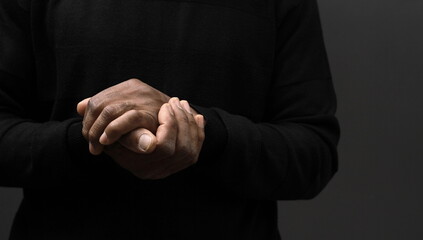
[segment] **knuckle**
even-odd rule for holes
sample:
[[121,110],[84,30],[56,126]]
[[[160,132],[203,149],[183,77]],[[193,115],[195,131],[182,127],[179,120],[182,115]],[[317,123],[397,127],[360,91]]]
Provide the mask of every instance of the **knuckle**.
[[125,110],[130,110],[134,108],[134,104],[132,102],[128,101],[126,101],[119,103],[118,106],[120,109]]
[[169,157],[174,155],[175,153],[175,147],[170,144],[160,144],[156,147],[160,149],[161,154],[165,157]]
[[87,106],[88,108],[92,109],[97,107],[97,102],[95,97],[93,97],[88,101]]
[[178,150],[178,155],[182,156],[184,158],[189,157],[191,153],[191,152],[190,148],[186,145],[183,145],[179,147]]
[[103,109],[102,114],[105,119],[109,119],[113,117],[116,113],[116,107],[112,105],[109,105],[107,106]]
[[129,122],[138,122],[142,119],[142,115],[139,111],[132,109],[127,112],[129,118]]
[[88,109],[94,112],[98,112],[101,105],[101,101],[98,97],[94,97],[90,99],[87,104],[87,109]]
[[138,83],[140,80],[136,78],[130,78],[130,79],[126,81],[129,83]]
[[141,81],[139,79],[135,78],[130,78],[132,79],[129,79],[121,84],[123,84],[123,88],[124,87],[128,89],[132,89],[136,86],[140,84]]

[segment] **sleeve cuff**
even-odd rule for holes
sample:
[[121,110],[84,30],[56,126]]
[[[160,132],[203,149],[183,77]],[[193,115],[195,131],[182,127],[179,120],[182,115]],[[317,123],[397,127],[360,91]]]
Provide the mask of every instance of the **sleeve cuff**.
[[82,122],[80,121],[76,121],[70,125],[67,132],[68,133],[67,140],[68,147],[71,158],[76,160],[81,159],[87,159],[92,157],[88,150],[88,144],[86,140],[84,138],[82,134]]
[[194,105],[191,105],[198,113],[203,115],[205,119],[205,138],[200,155],[199,160],[197,164],[201,165],[208,161],[205,159],[215,159],[219,157],[225,150],[227,143],[228,134],[226,127],[223,122],[216,110],[212,108],[207,108]]

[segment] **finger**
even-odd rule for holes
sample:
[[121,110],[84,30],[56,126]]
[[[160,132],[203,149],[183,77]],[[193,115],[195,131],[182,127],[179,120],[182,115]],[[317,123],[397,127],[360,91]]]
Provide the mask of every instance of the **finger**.
[[[127,105],[131,105],[123,101],[125,101],[122,96],[122,94],[125,90],[123,85],[125,84],[121,83],[110,87],[96,94],[96,95],[89,99],[85,106],[85,110],[83,122],[83,126],[82,133],[84,137],[88,140],[89,131],[94,123],[98,117],[103,111],[105,107],[111,105],[111,103],[118,104],[116,103],[122,102]],[[128,89],[128,87],[125,88]]]
[[193,115],[189,113],[182,105],[187,105],[186,101],[171,101],[170,103],[172,107],[175,112],[175,117],[177,122],[178,128],[178,134],[177,139],[176,152],[180,158],[184,158],[192,152],[192,148],[193,140],[197,139],[197,126],[194,119]]
[[[125,103],[116,103],[116,104],[105,106],[101,112],[89,128],[86,138],[88,139],[90,148],[90,152],[95,155],[100,154],[103,148],[99,141],[100,137],[103,133],[105,129],[109,124],[111,122],[118,117],[122,115],[133,107],[129,104]],[[86,131],[86,128],[88,128],[88,124],[83,126],[83,131]],[[84,121],[88,118],[89,115],[85,114]],[[87,120],[88,122],[91,120]]]
[[121,144],[128,149],[136,153],[142,153],[147,154],[153,152],[155,149],[157,144],[157,140],[155,135],[150,131],[144,128],[139,128],[134,130],[123,136],[119,139],[119,143]]
[[157,179],[164,178],[191,165],[188,161],[184,161],[191,151],[189,144],[189,141],[191,132],[189,124],[189,115],[193,116],[185,110],[186,104],[181,104],[178,98],[172,98],[169,102],[169,104],[174,113],[175,118],[177,127],[177,132],[175,149],[173,154],[165,160],[165,164],[160,168],[151,175],[150,178]]
[[[158,120],[161,125],[157,128],[154,145],[149,146],[156,148],[149,154],[145,154],[141,155],[144,162],[155,163],[161,162],[163,160],[174,154],[176,143],[177,128],[176,121],[174,118],[174,114],[170,107],[169,103],[163,104],[159,111],[158,116]],[[131,149],[135,150],[134,143],[128,143],[128,149],[132,145]],[[119,144],[122,139],[127,138],[125,134],[119,141]],[[136,139],[136,137],[132,136],[132,139]],[[139,148],[136,152],[140,152]],[[111,145],[112,146],[116,145],[116,143]],[[139,131],[137,129],[133,131]],[[106,148],[110,148],[107,145]],[[138,142],[140,139],[137,139]],[[128,134],[132,134],[131,132]]]
[[191,108],[189,104],[186,100],[181,100],[180,103],[184,109],[187,113],[192,114]]
[[87,98],[83,100],[77,104],[77,112],[80,116],[84,116],[87,105],[90,99],[91,98]]
[[191,134],[192,139],[190,140],[194,140],[197,139],[198,133],[198,125],[196,121],[193,113],[188,101],[184,100],[181,100],[180,103],[185,111],[185,114],[188,121],[189,130]]
[[[155,179],[162,179],[167,177],[173,174],[181,171],[187,168],[193,164],[186,164],[190,162],[189,158],[184,160],[174,161],[171,162],[175,163],[171,165],[159,173],[158,173],[152,178]],[[194,157],[198,159],[199,154],[203,143],[205,138],[204,127],[205,123],[203,115],[198,114],[194,116],[194,118],[198,127],[198,142],[197,140],[198,148],[197,155]]]
[[85,107],[84,117],[83,120],[82,125],[83,125],[82,129],[82,133],[84,137],[88,140],[88,134],[91,127],[94,122],[97,118],[98,116],[101,112],[102,111],[96,108],[99,108],[97,104],[93,103],[96,101],[92,98],[90,98],[87,103]]
[[178,126],[178,136],[177,141],[176,152],[172,160],[172,164],[168,168],[163,171],[161,176],[165,177],[180,171],[190,166],[196,162],[199,154],[199,150],[201,147],[199,139],[201,138],[199,135],[201,130],[198,125],[199,124],[201,125],[202,115],[197,116],[198,122],[192,113],[189,103],[185,99],[179,102],[183,109],[179,108],[178,102],[171,102],[174,104],[172,106],[175,110],[175,115],[177,120]]
[[[193,109],[191,108],[189,104],[186,100],[181,100],[181,104],[186,111],[191,114],[192,113],[193,118],[196,124],[196,128],[192,123],[191,126],[190,124],[192,133],[193,141],[197,140],[195,145],[201,149],[202,143],[204,140],[205,136],[204,132],[205,122],[204,117],[200,114],[196,113],[198,112],[193,113]],[[191,117],[192,116],[188,115],[190,120],[191,120]]]
[[205,139],[205,133],[204,129],[205,127],[205,123],[204,116],[199,114],[194,117],[198,127],[198,139],[200,150]]
[[96,142],[89,141],[89,152],[94,155],[98,155],[102,153],[103,152],[104,146],[100,144],[99,144]]
[[159,159],[166,158],[173,155],[175,151],[177,134],[178,130],[174,112],[169,103],[164,103],[161,108],[158,115],[158,118],[160,125],[157,130],[156,134],[157,142],[157,146],[155,152],[155,157]]
[[88,138],[89,132],[94,124],[97,120],[100,115],[104,115],[102,117],[113,119],[121,115],[125,112],[133,108],[133,104],[129,102],[123,101],[123,100],[119,102],[117,101],[112,104],[108,104],[105,97],[100,96],[106,93],[107,89],[102,92],[91,98],[87,103],[84,116],[82,133],[87,140]]
[[190,139],[187,139],[187,144],[189,147],[189,155],[194,159],[196,159],[192,162],[195,163],[197,159],[195,155],[199,146],[199,134],[200,130],[197,122],[195,118],[194,114],[192,114],[190,105],[189,104],[186,100],[181,100],[181,104],[184,108],[188,121],[189,127],[187,135],[191,137]]
[[195,163],[197,161],[198,157],[204,137],[204,119],[202,115],[193,115],[188,102],[184,100],[181,101],[179,106],[177,99],[173,99],[169,102],[174,111],[178,126],[178,136],[177,138],[175,154],[167,160],[165,165],[150,177],[153,179],[159,179],[167,177],[188,167]]
[[194,116],[195,122],[196,120],[197,125],[200,129],[204,129],[205,125],[204,116],[200,114],[198,114]]
[[[124,135],[132,131],[133,130],[141,127],[149,130],[155,133],[157,127],[155,118],[147,111],[139,110],[129,110],[109,123],[105,128],[102,134],[99,139],[99,143],[105,145],[109,145],[115,142]],[[94,123],[93,128],[96,127]],[[101,116],[100,114],[99,120]]]

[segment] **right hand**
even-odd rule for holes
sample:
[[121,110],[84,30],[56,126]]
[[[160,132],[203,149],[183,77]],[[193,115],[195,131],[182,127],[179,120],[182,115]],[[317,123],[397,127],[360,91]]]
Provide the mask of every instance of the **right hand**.
[[[136,176],[142,179],[158,179],[163,178],[182,170],[196,163],[205,137],[204,128],[204,117],[199,114],[194,115],[187,101],[181,101],[177,98],[173,98],[167,103],[161,106],[158,116],[159,126],[155,136],[148,130],[144,128],[136,129],[125,135],[118,141],[106,146],[104,150],[106,154],[113,158],[119,165],[128,170]],[[141,143],[146,143],[147,148],[140,147]]]

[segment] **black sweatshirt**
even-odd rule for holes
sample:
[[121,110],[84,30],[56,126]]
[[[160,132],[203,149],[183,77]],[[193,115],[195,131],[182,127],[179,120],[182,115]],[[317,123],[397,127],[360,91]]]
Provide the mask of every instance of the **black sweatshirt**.
[[[12,0],[0,0],[0,185],[24,188],[24,198],[15,219],[11,239],[278,239],[276,200],[312,198],[318,194],[337,170],[336,144],[340,133],[335,115],[336,101],[322,36],[316,0]],[[186,99],[207,118],[206,138],[198,164],[162,180],[141,180],[118,166],[107,155],[91,156],[81,133],[82,120],[76,113],[76,103],[129,78],[137,78],[170,96]]]

